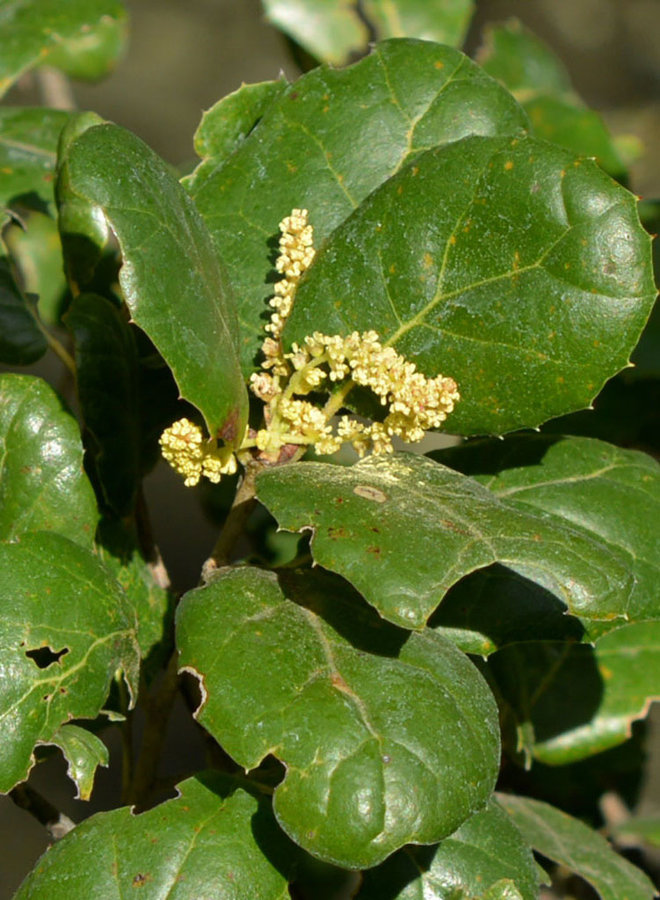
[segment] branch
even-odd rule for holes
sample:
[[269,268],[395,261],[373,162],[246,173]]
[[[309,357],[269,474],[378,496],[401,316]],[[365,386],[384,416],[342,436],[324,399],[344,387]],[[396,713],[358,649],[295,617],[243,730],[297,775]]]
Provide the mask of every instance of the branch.
[[178,652],[176,649],[172,654],[156,693],[153,697],[147,697],[144,703],[146,719],[140,755],[135,765],[132,781],[127,791],[126,802],[134,804],[139,807],[145,804],[157,780],[157,768],[165,739],[167,726],[178,689],[179,680],[178,673]]
[[245,463],[244,477],[236,493],[233,503],[221,532],[209,558],[205,562],[202,571],[202,579],[205,584],[215,570],[231,562],[231,554],[236,542],[243,532],[246,523],[256,503],[256,477],[263,465],[249,458]]
[[44,797],[27,783],[16,785],[11,791],[9,795],[15,804],[29,813],[41,824],[45,827],[53,841],[59,840],[75,827],[75,823],[67,816],[55,807]]

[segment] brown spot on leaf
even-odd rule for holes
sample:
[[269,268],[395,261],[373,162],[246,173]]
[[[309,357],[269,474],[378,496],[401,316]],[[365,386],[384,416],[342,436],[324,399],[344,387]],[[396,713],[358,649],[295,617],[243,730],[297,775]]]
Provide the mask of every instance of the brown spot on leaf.
[[353,493],[365,499],[380,503],[384,502],[388,499],[386,494],[374,487],[367,485],[358,485],[353,489]]
[[447,519],[444,519],[440,521],[442,525],[449,530],[463,535],[469,535],[468,531],[461,528],[452,521]]
[[222,427],[218,432],[218,436],[224,441],[230,444],[233,444],[236,438],[237,434],[236,428],[239,414],[237,409],[233,409],[229,414]]

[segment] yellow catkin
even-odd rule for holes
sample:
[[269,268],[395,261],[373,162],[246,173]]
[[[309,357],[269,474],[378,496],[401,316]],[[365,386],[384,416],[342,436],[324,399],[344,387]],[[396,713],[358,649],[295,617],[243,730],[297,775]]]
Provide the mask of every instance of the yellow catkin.
[[[263,359],[260,370],[250,377],[250,390],[266,405],[265,416],[266,426],[244,442],[241,449],[255,447],[263,453],[276,458],[286,444],[313,445],[320,455],[333,454],[345,443],[350,443],[361,457],[368,452],[376,454],[392,452],[392,437],[397,436],[408,442],[420,441],[427,430],[440,427],[461,397],[455,381],[440,374],[430,379],[391,347],[383,347],[376,331],[354,332],[346,336],[324,334],[316,331],[284,353],[282,343],[282,330],[291,313],[299,281],[314,260],[313,233],[307,209],[295,209],[280,224],[279,254],[275,267],[282,277],[275,285],[270,304],[272,311],[262,348]],[[224,474],[233,474],[238,466],[236,456],[229,447],[218,447],[216,440],[205,440],[201,429],[185,418],[164,431],[160,443],[163,456],[184,478],[186,485],[196,485],[202,476],[217,483]],[[367,425],[345,414],[330,422],[327,412],[302,397],[315,392],[326,390],[342,381],[350,390],[350,382],[370,389],[388,411],[382,421]]]

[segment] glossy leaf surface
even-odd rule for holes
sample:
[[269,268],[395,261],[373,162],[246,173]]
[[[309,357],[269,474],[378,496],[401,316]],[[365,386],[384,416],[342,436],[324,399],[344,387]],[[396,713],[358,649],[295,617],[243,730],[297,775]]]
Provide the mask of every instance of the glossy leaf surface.
[[436,846],[424,847],[407,847],[397,853],[380,866],[364,873],[362,886],[357,896],[358,900],[452,900],[457,897],[481,897],[483,893],[503,879],[509,879],[523,900],[534,900],[537,896],[537,879],[533,855],[516,827],[495,801],[491,801],[487,807],[470,818],[453,834]]
[[[118,240],[124,260],[119,280],[133,320],[144,330],[170,366],[182,394],[203,413],[211,436],[224,428],[229,441],[242,440],[247,414],[247,395],[236,355],[237,336],[232,295],[208,234],[192,202],[164,162],[137,137],[113,124],[104,124],[88,128],[67,146],[60,173],[61,228],[65,237],[74,236],[81,200],[95,218],[106,219]],[[67,202],[73,198],[73,219],[67,219]]]
[[[273,796],[276,816],[287,833],[305,849],[327,861],[350,868],[372,866],[408,842],[430,843],[446,836],[486,803],[492,789],[499,759],[499,736],[493,698],[474,666],[451,643],[429,631],[413,635],[382,622],[356,595],[345,599],[346,586],[332,577],[285,577],[282,591],[273,574],[249,568],[225,571],[204,588],[188,593],[177,610],[177,640],[181,653],[180,664],[200,678],[203,699],[197,717],[239,764],[250,769],[271,753],[284,762],[288,772]],[[413,711],[424,708],[423,717]]]
[[579,760],[622,743],[630,737],[632,722],[646,716],[652,700],[660,699],[660,622],[624,626],[600,638],[593,646],[547,642],[522,643],[507,647],[490,658],[489,665],[517,734],[516,742],[526,755],[547,764],[561,765]]
[[121,33],[126,14],[119,0],[67,0],[66,4],[55,0],[4,0],[0,23],[0,43],[3,49],[0,65],[0,96],[24,71],[49,61],[49,55],[55,52],[54,62],[67,62],[62,58],[63,50],[69,44],[83,60],[72,69],[71,64],[64,66],[79,77],[100,77],[114,60],[112,45],[108,46],[107,38],[109,34]]
[[300,341],[316,329],[328,334],[373,330],[428,375],[447,374],[457,381],[462,399],[446,424],[449,430],[463,434],[498,433],[539,425],[551,417],[588,405],[608,378],[626,365],[655,300],[649,237],[639,224],[635,198],[615,183],[592,161],[576,161],[561,148],[533,139],[471,137],[424,153],[370,196],[325,244],[298,290],[293,312],[284,332],[285,342]]
[[617,178],[625,178],[625,168],[612,138],[599,114],[585,105],[573,90],[568,73],[561,62],[540,39],[516,20],[512,20],[505,24],[488,28],[485,35],[485,44],[477,55],[478,61],[488,73],[499,80],[511,91],[528,113],[535,135],[563,146],[582,156],[594,156],[605,170]]
[[251,793],[229,777],[215,774],[188,779],[179,786],[180,796],[139,815],[125,808],[97,814],[84,822],[45,854],[16,894],[16,900],[32,900],[47,896],[56,900],[85,896],[108,900],[136,893],[147,900],[166,896],[172,900],[241,900],[250,896],[264,900],[284,900],[289,897],[285,872],[291,865],[292,847],[279,830],[273,818],[268,799]]
[[[308,207],[318,247],[373,191],[420,151],[474,134],[487,135],[517,133],[528,124],[526,116],[508,92],[459,52],[432,43],[409,40],[394,40],[378,45],[369,57],[342,71],[321,67],[290,84],[228,161],[222,153],[208,159],[185,181],[226,263],[239,304],[242,343],[241,358],[245,373],[253,371],[261,344],[268,297],[273,295],[273,243],[279,222],[295,207]],[[324,313],[319,309],[319,328],[323,327]],[[343,281],[332,288],[343,290]],[[363,302],[372,304],[369,293]]]
[[470,20],[475,8],[474,0],[445,0],[441,3],[429,3],[424,0],[364,0],[364,13],[375,28],[378,39],[410,37],[423,39],[461,48]]
[[143,660],[147,658],[156,645],[162,640],[168,626],[171,626],[171,612],[170,597],[165,585],[170,585],[161,559],[149,564],[140,553],[133,538],[120,522],[104,520],[100,524],[97,540],[97,554],[120,584],[135,610],[137,619],[137,638]]
[[634,584],[628,614],[631,621],[660,619],[660,599],[657,588],[660,575],[660,465],[651,457],[638,451],[622,449],[596,439],[573,437],[559,438],[553,435],[526,435],[503,441],[484,441],[434,455],[439,460],[477,479],[501,499],[521,509],[532,509],[560,516],[581,531],[594,537],[611,548],[612,554],[623,554],[634,577]]
[[499,561],[558,595],[572,614],[589,619],[609,620],[626,614],[633,583],[625,557],[560,518],[519,508],[495,497],[480,484],[427,458],[405,453],[391,456],[372,456],[348,468],[319,463],[300,463],[263,472],[257,480],[257,495],[286,530],[313,529],[312,553],[316,562],[348,579],[385,618],[410,629],[422,627],[452,585],[467,574]]
[[109,763],[109,752],[103,741],[91,732],[77,725],[65,724],[52,737],[48,743],[55,745],[61,749],[67,763],[67,774],[75,784],[77,789],[76,799],[89,800],[92,792],[95,774],[99,766],[107,767]]
[[0,207],[9,206],[19,201],[30,206],[44,204],[52,206],[54,198],[54,172],[57,156],[57,145],[60,133],[71,116],[65,111],[37,108],[5,107],[0,110],[0,167],[3,174],[0,180]]
[[360,11],[353,0],[263,0],[267,18],[320,61],[338,64],[347,62],[352,55],[365,50],[369,41],[398,37],[418,38],[461,47],[474,6],[473,0],[445,0],[441,3],[429,3],[423,0],[365,0]]
[[274,25],[286,33],[319,60],[337,64],[346,62],[350,54],[358,51],[367,44],[369,37],[368,29],[357,13],[353,0],[262,0],[267,19]]
[[499,794],[498,800],[517,825],[526,841],[538,852],[574,872],[589,882],[603,900],[651,900],[656,895],[652,884],[646,875],[614,851],[604,838],[576,819],[545,803],[528,798]]
[[0,377],[0,453],[3,459],[0,474],[0,540],[15,540],[28,532],[43,531],[55,532],[87,548],[92,547],[97,520],[96,504],[92,490],[82,468],[82,449],[77,422],[62,407],[61,401],[44,380],[30,376],[5,374]]
[[288,84],[283,77],[278,80],[251,84],[243,84],[239,89],[220,100],[204,113],[194,138],[195,151],[202,160],[213,158],[214,165],[218,165],[222,159],[229,156],[245,139],[271,104],[274,103]]
[[35,743],[49,743],[61,725],[75,718],[95,718],[104,703],[113,677],[122,669],[132,690],[136,690],[139,659],[135,637],[135,615],[118,584],[90,551],[56,533],[36,532],[22,535],[17,543],[0,542],[0,595],[3,599],[3,615],[0,630],[0,720],[3,736],[0,752],[0,791],[6,792],[26,777],[31,765],[31,755]]

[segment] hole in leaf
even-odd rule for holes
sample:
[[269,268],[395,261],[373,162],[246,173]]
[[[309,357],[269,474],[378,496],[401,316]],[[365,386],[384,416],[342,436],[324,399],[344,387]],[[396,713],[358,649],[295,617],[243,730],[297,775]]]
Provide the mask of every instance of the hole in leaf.
[[53,650],[50,646],[46,646],[26,651],[25,655],[34,661],[37,666],[41,669],[47,668],[60,660],[60,658],[69,652],[69,648],[65,647],[58,651]]
[[191,666],[185,666],[180,671],[180,682],[182,690],[188,702],[190,709],[194,709],[193,716],[195,719],[205,704],[207,699],[207,693],[204,682],[204,676]]

